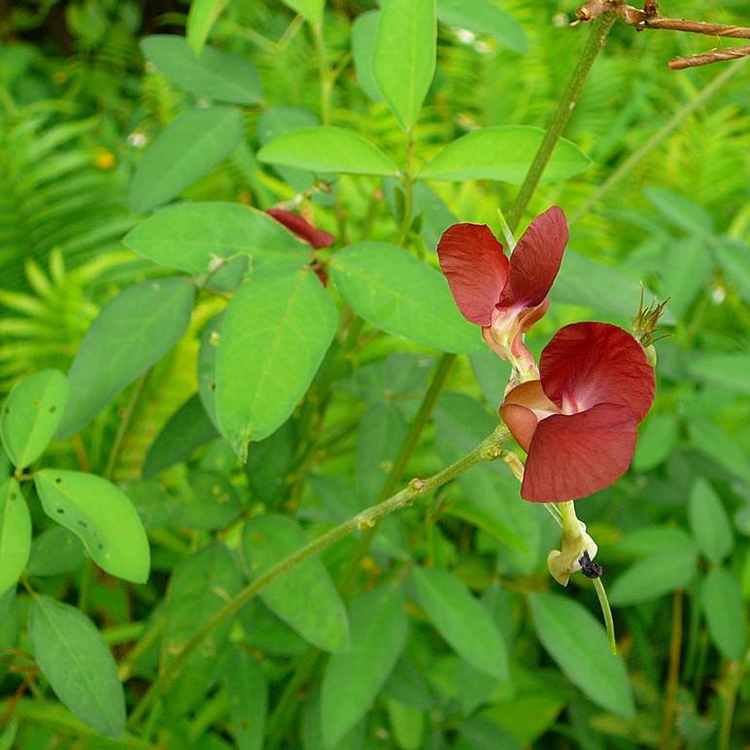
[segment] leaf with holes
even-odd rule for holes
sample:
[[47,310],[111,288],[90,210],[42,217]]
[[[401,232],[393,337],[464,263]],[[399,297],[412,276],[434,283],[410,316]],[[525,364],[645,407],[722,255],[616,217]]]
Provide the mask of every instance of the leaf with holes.
[[23,468],[34,462],[44,451],[52,439],[57,429],[67,402],[69,389],[66,377],[59,371],[50,369],[34,373],[16,384],[12,389],[3,407],[0,416],[0,436],[8,456],[17,468]]
[[78,536],[95,562],[107,573],[135,583],[144,583],[149,576],[150,556],[148,540],[137,511],[127,496],[117,487],[96,475],[66,470],[46,469],[35,473],[34,481],[45,513],[52,519]]
[[30,514],[19,485],[15,480],[9,479],[0,486],[0,595],[16,584],[27,562],[30,553],[32,534]]
[[36,661],[58,697],[69,710],[94,730],[108,737],[119,738],[123,734],[125,726],[125,698],[115,662],[109,649],[93,623],[77,609],[69,605],[57,602],[46,596],[35,596],[30,603],[29,633]]
[[271,274],[257,273],[241,286],[224,312],[216,355],[216,414],[223,433],[242,460],[246,459],[248,442],[261,440],[273,433],[290,415],[308,388],[334,336],[337,320],[336,308],[312,270],[305,268]]

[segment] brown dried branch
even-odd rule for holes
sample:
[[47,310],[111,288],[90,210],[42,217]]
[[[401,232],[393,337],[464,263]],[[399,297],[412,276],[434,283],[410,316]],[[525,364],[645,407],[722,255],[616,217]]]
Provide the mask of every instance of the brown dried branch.
[[[589,0],[579,7],[576,13],[578,22],[587,22],[606,12],[615,12],[629,25],[639,31],[650,29],[671,30],[704,35],[746,39],[750,39],[750,28],[738,26],[664,17],[659,14],[657,0],[646,0],[642,10],[615,0]],[[750,47],[744,46],[719,50],[715,50],[689,57],[679,57],[669,62],[670,69],[677,70],[750,56]]]
[[679,57],[672,60],[668,63],[670,70],[679,70],[706,65],[719,62],[750,56],[750,45],[746,46],[739,46],[722,50],[714,50],[709,52],[688,57]]

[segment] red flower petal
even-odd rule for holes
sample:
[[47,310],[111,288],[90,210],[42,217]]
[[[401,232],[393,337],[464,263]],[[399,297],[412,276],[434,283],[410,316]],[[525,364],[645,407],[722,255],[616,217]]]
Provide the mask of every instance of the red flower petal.
[[481,326],[490,325],[494,309],[499,300],[508,277],[508,261],[503,252],[503,247],[496,239],[487,225],[462,223],[451,226],[443,233],[437,248],[441,268],[447,279],[458,308],[469,321]]
[[500,302],[504,306],[511,306],[519,302],[530,308],[541,303],[550,291],[559,270],[569,235],[567,223],[564,213],[559,207],[553,206],[533,220],[518,242],[510,260],[509,282]]
[[601,403],[620,404],[628,407],[639,422],[644,418],[653,401],[655,384],[653,371],[639,342],[625,330],[611,324],[588,322],[569,325],[560,329],[543,351],[540,358],[540,376],[545,394],[567,414],[583,411]]
[[313,248],[318,249],[324,248],[332,245],[335,240],[335,236],[327,232],[318,229],[307,221],[302,217],[285,210],[279,209],[270,209],[265,212],[282,224],[299,238],[309,243]]
[[635,450],[637,431],[637,421],[632,411],[626,406],[611,404],[600,404],[582,413],[571,415],[553,415],[541,421],[538,425],[529,449],[521,492],[523,498],[532,502],[565,502],[589,495],[610,485],[627,471]]

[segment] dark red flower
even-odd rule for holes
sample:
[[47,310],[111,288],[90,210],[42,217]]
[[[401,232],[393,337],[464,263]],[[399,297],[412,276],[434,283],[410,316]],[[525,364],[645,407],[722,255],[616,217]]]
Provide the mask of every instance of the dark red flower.
[[271,208],[265,211],[277,221],[282,224],[299,238],[308,243],[315,249],[320,249],[328,247],[335,241],[335,236],[322,230],[318,229],[302,217],[298,215],[282,209]]
[[568,325],[561,329],[544,349],[540,358],[540,379],[522,383],[508,393],[500,410],[501,417],[528,456],[520,495],[531,502],[563,502],[586,496],[609,485],[627,471],[635,450],[638,423],[644,418],[653,400],[655,384],[653,370],[640,343],[626,331],[611,324],[587,322]]
[[518,335],[525,332],[544,315],[549,305],[548,293],[558,273],[569,234],[565,215],[559,207],[553,206],[533,220],[518,242],[509,259],[487,225],[464,223],[453,225],[442,236],[437,249],[439,261],[459,310],[471,322],[482,326],[485,340],[502,357],[508,359],[510,353],[517,354]]

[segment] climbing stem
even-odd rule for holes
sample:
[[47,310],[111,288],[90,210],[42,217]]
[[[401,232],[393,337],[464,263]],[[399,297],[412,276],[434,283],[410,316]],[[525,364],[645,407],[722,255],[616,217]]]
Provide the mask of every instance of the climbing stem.
[[593,581],[594,588],[598,598],[602,612],[611,652],[613,655],[617,655],[617,649],[614,625],[612,613],[606,592],[601,578],[595,578]]
[[529,203],[546,167],[576,105],[584,83],[596,58],[605,45],[609,33],[617,17],[615,12],[605,12],[592,23],[588,38],[550,124],[508,216],[508,225],[514,232]]
[[364,510],[287,556],[263,573],[234,597],[193,635],[169,667],[160,673],[133,712],[129,721],[130,727],[137,726],[147,711],[169,687],[180,673],[191,656],[209,635],[235,615],[262,590],[282,575],[300,563],[343,539],[356,531],[373,527],[380,519],[408,506],[461,474],[483,460],[491,461],[501,457],[504,442],[508,435],[507,429],[502,424],[468,454],[439,472],[425,479],[414,479],[403,489],[388,499]]

